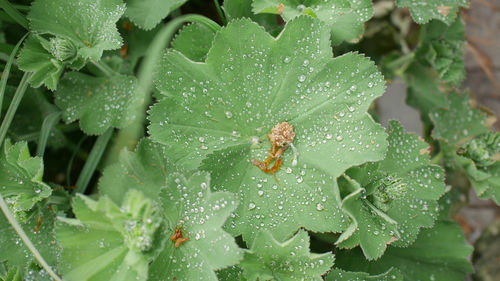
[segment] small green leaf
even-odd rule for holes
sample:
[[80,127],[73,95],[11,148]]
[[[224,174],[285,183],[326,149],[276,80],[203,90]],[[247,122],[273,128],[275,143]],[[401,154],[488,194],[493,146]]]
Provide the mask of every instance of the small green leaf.
[[425,64],[434,68],[438,72],[440,79],[455,86],[459,85],[465,77],[464,60],[464,47],[465,41],[464,30],[464,26],[460,18],[458,18],[449,26],[442,22],[434,20],[422,27],[420,39],[421,43],[416,52],[416,56]]
[[54,40],[68,40],[77,50],[78,56],[84,59],[91,59],[95,61],[100,60],[103,50],[111,50],[120,48],[122,40],[116,27],[116,23],[125,11],[125,6],[121,0],[37,0],[33,2],[28,18],[30,22],[30,29],[37,34],[51,36],[57,38]]
[[197,23],[193,23],[182,28],[178,34],[172,42],[172,47],[185,55],[185,56],[194,61],[202,62],[204,61],[209,50],[212,45],[212,42],[215,34],[212,30],[205,26],[201,24]]
[[473,137],[489,131],[485,124],[487,116],[478,109],[471,108],[468,98],[466,94],[452,93],[448,97],[450,104],[448,108],[441,108],[433,111],[430,116],[434,124],[434,129],[432,132],[432,136],[437,139],[441,139],[451,144],[462,144],[469,139]]
[[421,227],[432,227],[439,213],[439,207],[437,201],[445,192],[444,173],[440,166],[430,164],[430,158],[428,154],[428,145],[415,135],[405,133],[401,125],[396,121],[391,121],[389,125],[389,148],[385,159],[378,162],[366,164],[359,168],[353,168],[347,172],[350,176],[358,181],[361,186],[343,200],[342,206],[351,216],[356,227],[357,236],[350,237],[344,233],[339,240],[344,247],[360,244],[364,254],[369,260],[379,258],[385,250],[386,244],[391,243],[397,246],[405,247],[414,242]]
[[253,0],[253,11],[256,13],[266,13],[281,14],[284,20],[288,21],[300,15],[309,15],[319,19],[328,25],[332,34],[332,42],[335,46],[345,41],[356,41],[360,39],[364,30],[364,23],[373,16],[372,0],[314,0],[310,1],[280,0]]
[[414,244],[404,248],[400,248],[389,246],[386,252],[379,260],[370,262],[364,260],[363,253],[359,250],[343,250],[336,252],[336,265],[344,270],[367,272],[371,274],[379,274],[395,268],[404,273],[404,280],[412,281],[429,280],[450,281],[463,280],[467,274],[473,272],[473,268],[468,259],[472,251],[472,247],[468,245],[460,228],[457,223],[446,221],[440,221],[433,228],[422,230]]
[[[51,211],[49,205],[40,205],[32,211],[25,222],[20,222],[21,226],[34,245],[50,266],[57,266],[58,247],[55,239],[54,228],[55,213]],[[5,217],[3,213],[0,213],[0,231],[2,239],[0,239],[0,253],[3,253],[0,258],[0,262],[6,261],[7,265],[14,267],[18,267],[27,280],[41,280],[41,278],[37,279],[28,279],[32,275],[36,276],[38,274],[48,276],[46,272],[43,274],[31,269],[31,265],[37,263],[31,252],[25,245],[17,233],[12,227]]]
[[55,102],[63,111],[63,119],[68,123],[80,119],[80,126],[85,133],[90,134],[103,134],[109,127],[124,128],[134,120],[137,109],[143,101],[138,96],[136,91],[137,83],[136,78],[132,76],[118,75],[110,77],[94,77],[78,72],[71,72],[66,74],[60,82],[60,86],[55,95]]
[[30,153],[26,142],[19,142],[12,145],[8,139],[3,146],[0,153],[0,192],[5,199],[15,216],[19,219],[24,220],[28,212],[39,202],[51,195],[52,189],[42,181],[43,173],[44,169],[42,159],[38,157],[30,157]]
[[130,20],[141,28],[147,30],[149,30],[153,28],[172,11],[176,9],[188,0],[124,0],[127,6],[127,10],[125,12],[125,16],[129,18]]
[[[263,28],[248,20],[233,21],[217,33],[205,63],[195,63],[176,51],[170,51],[163,58],[156,75],[156,86],[166,96],[151,109],[149,131],[153,140],[165,144],[171,160],[189,169],[201,167],[212,174],[212,190],[227,190],[239,195],[240,201],[236,215],[225,227],[235,236],[242,234],[246,241],[251,241],[260,229],[272,230],[275,238],[282,241],[288,238],[302,226],[315,231],[323,232],[344,230],[347,221],[339,206],[334,179],[351,166],[382,159],[386,148],[385,132],[366,112],[370,103],[384,92],[385,82],[373,63],[361,55],[351,53],[332,59],[328,26],[306,15],[291,20],[277,38],[271,37]],[[297,137],[281,156],[282,166],[275,174],[265,173],[253,164],[257,160],[262,161],[268,157],[271,146],[266,135],[275,126],[285,121],[292,125]],[[241,44],[241,40],[248,40],[249,44]]]
[[97,281],[120,280],[126,281],[141,280],[146,280],[148,272],[148,264],[159,254],[168,236],[162,230],[165,226],[160,210],[151,200],[145,198],[141,192],[131,189],[126,195],[121,208],[114,204],[109,198],[105,196],[96,201],[79,194],[73,201],[73,210],[77,219],[60,218],[56,225],[56,231],[57,239],[63,248],[60,263],[60,268],[65,280],[71,281],[76,280],[93,280]]
[[134,152],[124,151],[120,154],[119,162],[106,168],[99,182],[99,189],[100,193],[107,196],[117,204],[121,204],[124,196],[129,190],[135,189],[141,191],[148,199],[157,200],[160,193],[160,188],[166,184],[166,180],[169,174],[178,170],[172,162],[168,160],[165,146],[153,142],[148,139],[142,139]]
[[298,233],[287,241],[281,243],[274,238],[268,231],[263,231],[259,232],[249,251],[245,251],[245,256],[240,265],[243,269],[243,275],[248,281],[267,280],[287,281],[298,280],[323,280],[321,276],[329,270],[333,264],[334,258],[333,253],[314,254],[309,251],[309,237],[307,232],[300,229]]
[[456,16],[459,7],[468,7],[470,1],[466,0],[397,0],[395,4],[399,7],[408,7],[410,11],[412,17],[416,22],[420,24],[424,24],[428,22],[432,19],[437,19],[444,22],[449,25],[452,23]]
[[190,239],[181,243],[175,239],[168,241],[158,258],[150,266],[150,280],[197,280],[216,281],[217,278],[214,271],[236,264],[242,259],[242,252],[230,235],[221,229],[226,220],[235,209],[238,202],[233,194],[226,192],[210,192],[210,178],[204,173],[196,173],[187,180],[183,175],[173,173],[166,183],[166,187],[162,191],[159,199],[162,203],[168,223],[166,231],[169,235],[174,235],[177,231],[181,234],[183,239]]
[[49,89],[54,91],[57,87],[58,81],[64,69],[64,63],[54,58],[50,52],[46,50],[35,36],[30,36],[26,41],[19,55],[18,62],[20,70],[33,72],[33,76],[30,80],[30,84],[34,87],[39,87],[44,84]]
[[236,265],[223,269],[216,272],[218,280],[221,281],[246,281],[246,280],[243,276],[243,271],[240,266]]
[[388,271],[380,274],[375,275],[371,275],[367,273],[363,272],[352,272],[344,271],[340,269],[334,268],[326,277],[325,281],[385,281],[400,281],[404,280],[403,275],[400,271],[394,268],[389,269]]

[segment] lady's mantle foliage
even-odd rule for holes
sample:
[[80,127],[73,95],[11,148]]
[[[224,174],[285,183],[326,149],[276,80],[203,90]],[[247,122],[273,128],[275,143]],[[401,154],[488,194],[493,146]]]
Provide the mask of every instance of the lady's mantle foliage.
[[[216,35],[205,63],[194,63],[175,50],[164,55],[156,74],[156,86],[166,97],[151,109],[149,130],[152,139],[164,144],[171,159],[190,169],[197,168],[202,164],[202,168],[211,172],[213,190],[227,190],[238,194],[241,202],[234,216],[225,227],[234,235],[243,234],[244,239],[252,240],[260,229],[272,230],[273,236],[282,241],[293,234],[301,226],[317,231],[341,231],[346,225],[347,219],[341,210],[334,179],[351,166],[382,159],[386,148],[385,135],[381,126],[375,123],[366,112],[370,103],[384,92],[384,80],[372,62],[360,55],[352,53],[332,59],[328,26],[306,15],[291,20],[277,38],[272,37],[256,24],[248,20],[233,21]],[[251,164],[250,159],[265,159],[271,146],[266,135],[276,124],[286,121],[293,126],[296,134],[293,144],[297,150],[287,149],[281,156],[284,165],[274,175],[265,173]],[[294,153],[298,158],[298,165],[293,166]]]
[[151,200],[144,198],[143,194],[135,190],[129,190],[124,199],[123,203],[120,208],[105,196],[96,201],[82,195],[75,198],[73,204],[73,210],[77,219],[59,218],[56,227],[57,239],[62,247],[61,270],[64,275],[65,280],[126,280],[146,280],[148,271],[148,264],[159,254],[168,235],[164,232],[165,222],[161,215],[160,210]]

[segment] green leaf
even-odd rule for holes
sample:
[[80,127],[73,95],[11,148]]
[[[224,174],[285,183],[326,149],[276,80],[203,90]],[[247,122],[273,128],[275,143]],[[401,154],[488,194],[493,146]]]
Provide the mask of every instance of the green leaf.
[[434,20],[422,27],[420,38],[421,44],[416,52],[416,56],[425,64],[434,68],[438,72],[440,79],[455,86],[459,85],[465,77],[464,60],[464,47],[465,41],[464,30],[464,26],[460,18],[458,18],[449,26],[442,22]]
[[161,187],[165,186],[168,175],[178,170],[174,165],[167,157],[166,148],[160,144],[154,143],[148,139],[142,139],[133,153],[126,150],[122,151],[118,163],[107,167],[99,181],[99,189],[100,193],[107,196],[118,205],[122,203],[124,195],[130,190],[135,189],[140,191],[148,198],[154,200],[158,200]]
[[389,246],[386,252],[379,260],[370,262],[363,260],[363,255],[360,250],[340,251],[336,252],[336,260],[337,266],[345,270],[367,272],[371,274],[380,274],[394,267],[404,273],[404,280],[412,281],[429,280],[450,281],[463,280],[467,274],[473,272],[473,268],[468,259],[472,251],[472,247],[465,242],[463,234],[457,223],[446,221],[440,221],[431,229],[422,230],[414,244],[406,248],[400,248]]
[[30,157],[30,153],[26,142],[19,142],[12,145],[9,140],[6,140],[0,153],[0,192],[5,199],[17,219],[24,220],[28,212],[39,202],[51,195],[52,189],[42,181],[43,173],[43,163],[41,158],[37,157]]
[[30,23],[30,30],[37,34],[56,37],[56,40],[68,40],[77,50],[78,56],[85,59],[100,60],[103,50],[111,50],[120,48],[122,41],[120,36],[116,27],[116,23],[125,11],[125,6],[121,0],[37,0],[32,3],[31,11],[28,16]]
[[212,30],[205,26],[198,23],[194,23],[189,25],[184,26],[172,42],[172,47],[176,50],[184,54],[185,56],[194,61],[202,62],[204,61],[209,50],[211,48],[213,39],[215,34]]
[[243,271],[240,266],[236,265],[223,269],[216,272],[218,280],[221,281],[246,281],[246,279],[242,276]]
[[420,24],[424,24],[428,22],[433,19],[437,19],[444,22],[449,25],[452,23],[456,16],[459,7],[468,7],[470,1],[466,0],[397,0],[395,4],[399,7],[408,7],[410,11],[411,16],[416,22]]
[[281,243],[274,238],[268,231],[260,231],[249,250],[245,252],[245,256],[240,265],[243,269],[243,275],[248,281],[267,280],[287,281],[296,280],[323,280],[321,276],[329,270],[333,264],[334,258],[333,253],[314,254],[309,251],[309,237],[306,231],[300,230],[297,234],[287,241]]
[[132,76],[118,75],[110,77],[94,77],[78,72],[71,72],[66,74],[60,82],[60,86],[55,95],[55,102],[63,111],[63,118],[67,124],[80,118],[80,126],[83,131],[88,134],[103,134],[109,127],[124,128],[134,120],[136,111],[143,101],[141,100],[136,91],[137,83],[137,79]]
[[189,240],[175,246],[178,241],[168,241],[158,258],[150,266],[150,280],[212,280],[217,281],[214,271],[239,263],[242,257],[242,252],[230,235],[221,229],[226,220],[235,209],[238,202],[233,194],[226,192],[210,192],[210,178],[204,173],[196,173],[187,180],[183,175],[173,173],[167,182],[166,188],[162,190],[159,200],[162,202],[168,224],[167,233],[174,235],[176,230]]
[[358,41],[361,37],[364,30],[364,22],[368,21],[373,15],[372,0],[313,0],[307,1],[301,0],[297,1],[293,0],[253,0],[253,11],[256,13],[266,13],[281,14],[284,20],[288,21],[300,15],[308,15],[319,19],[328,25],[332,34],[332,44],[337,45],[345,41]]
[[255,14],[252,10],[252,4],[253,0],[224,0],[223,5],[223,9],[226,17],[228,21],[244,18],[248,18],[258,23],[266,29],[269,33],[273,35],[277,35],[283,28],[280,24],[278,20],[277,15],[273,14]]
[[73,210],[77,219],[59,218],[56,227],[57,240],[63,248],[60,261],[60,269],[65,280],[71,281],[76,280],[121,280],[125,281],[140,280],[146,280],[148,272],[148,265],[159,253],[163,247],[167,236],[163,231],[165,224],[162,218],[160,209],[150,200],[145,198],[141,192],[131,189],[125,196],[123,203],[120,208],[105,196],[96,201],[79,194],[73,201]]
[[172,11],[176,9],[188,0],[125,0],[127,7],[125,14],[134,24],[138,25],[141,29],[149,30],[153,28]]
[[405,133],[403,127],[396,121],[390,121],[389,126],[389,148],[384,160],[374,163],[369,163],[359,168],[353,168],[346,173],[358,181],[363,188],[359,188],[344,199],[342,206],[351,216],[356,227],[357,236],[350,238],[347,234],[343,234],[339,240],[342,247],[343,240],[349,238],[347,247],[355,245],[359,243],[366,257],[371,260],[378,258],[384,253],[387,244],[392,243],[397,246],[405,247],[414,242],[421,227],[432,227],[439,213],[439,207],[437,200],[445,193],[444,174],[442,168],[436,165],[431,165],[428,153],[428,145],[413,134]]
[[400,281],[404,280],[403,275],[400,271],[394,268],[389,269],[388,271],[380,274],[375,275],[371,275],[367,273],[363,272],[352,272],[344,271],[340,269],[334,268],[326,277],[325,281],[354,281],[352,280],[361,281]]
[[[340,204],[334,179],[351,166],[382,159],[386,148],[385,132],[366,112],[370,103],[384,92],[384,80],[372,62],[360,55],[351,53],[332,59],[328,27],[312,17],[301,16],[290,21],[282,33],[275,39],[256,24],[246,20],[232,21],[217,34],[205,63],[195,63],[176,51],[170,51],[164,57],[157,71],[156,86],[167,96],[151,109],[149,130],[152,139],[166,145],[171,160],[192,170],[203,164],[202,169],[212,172],[213,190],[227,190],[239,195],[240,203],[237,214],[225,228],[235,236],[242,234],[245,240],[251,241],[260,229],[271,229],[274,237],[282,242],[302,226],[318,232],[341,231],[346,225],[346,218],[339,208]],[[252,159],[263,161],[269,154],[270,144],[266,135],[273,127],[285,121],[292,125],[296,136],[291,147],[287,148],[281,157],[283,165],[275,174],[265,173],[251,163]]]
[[467,177],[471,183],[479,198],[484,199],[492,198],[499,206],[500,204],[500,161],[496,161],[492,164],[483,167],[478,165],[471,159],[461,156],[455,155],[452,163],[454,163],[456,167],[461,168],[464,170]]
[[57,87],[58,81],[64,69],[64,63],[54,58],[50,52],[46,50],[35,36],[30,36],[26,41],[19,55],[18,62],[20,70],[33,72],[33,76],[30,80],[30,84],[34,87],[40,87],[43,83],[49,90],[55,90]]
[[[58,249],[54,233],[54,227],[55,213],[51,210],[49,205],[41,205],[41,204],[33,210],[25,222],[20,222],[21,226],[31,241],[50,266],[57,266]],[[43,274],[31,268],[36,261],[31,252],[25,245],[17,233],[10,225],[3,213],[0,213],[0,231],[2,239],[0,239],[0,252],[4,254],[0,257],[0,262],[5,262],[11,267],[18,267],[27,280],[32,275],[49,276],[46,272]],[[41,280],[41,278],[29,280]]]
[[434,129],[432,132],[432,138],[440,139],[452,144],[458,145],[462,144],[469,139],[473,137],[489,131],[485,124],[487,116],[478,109],[471,108],[466,94],[452,93],[448,96],[450,104],[448,108],[440,108],[433,111],[430,116],[434,125]]
[[15,268],[10,268],[6,276],[0,276],[0,280],[5,281],[21,281],[23,280],[22,275],[19,269],[20,268],[14,267]]

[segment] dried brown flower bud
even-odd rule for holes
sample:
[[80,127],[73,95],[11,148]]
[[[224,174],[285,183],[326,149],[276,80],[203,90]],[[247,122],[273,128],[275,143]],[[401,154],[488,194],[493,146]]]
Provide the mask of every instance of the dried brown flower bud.
[[295,132],[293,130],[293,126],[286,122],[281,122],[283,123],[279,123],[274,127],[273,127],[271,131],[270,140],[271,142],[276,144],[279,146],[283,146],[285,145],[293,142],[295,136]]

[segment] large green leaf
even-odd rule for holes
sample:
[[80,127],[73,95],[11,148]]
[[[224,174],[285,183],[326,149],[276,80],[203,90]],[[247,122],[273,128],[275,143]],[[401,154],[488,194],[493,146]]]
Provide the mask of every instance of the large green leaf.
[[60,269],[65,280],[122,281],[146,280],[148,272],[148,265],[159,253],[162,249],[167,236],[164,231],[165,223],[161,216],[161,210],[150,200],[145,198],[141,192],[131,189],[126,195],[122,205],[118,206],[105,196],[96,201],[79,194],[73,201],[73,210],[77,219],[60,218],[56,225],[56,231],[57,239],[62,247],[62,252],[60,262]]
[[359,40],[364,30],[364,23],[373,16],[372,0],[277,0],[253,0],[253,11],[256,13],[269,13],[280,14],[287,21],[304,14],[317,18],[324,22],[330,27],[332,34],[332,43],[336,45],[344,41]]
[[[370,103],[384,92],[384,80],[372,62],[360,55],[351,53],[332,59],[328,26],[306,15],[292,19],[277,38],[272,37],[256,24],[246,20],[238,20],[230,23],[217,34],[205,63],[195,63],[176,51],[170,51],[163,57],[156,75],[156,86],[167,96],[151,109],[149,130],[152,139],[166,145],[166,150],[171,159],[191,169],[204,164],[202,168],[212,173],[213,190],[229,190],[239,195],[240,201],[236,214],[226,227],[233,235],[243,234],[245,240],[252,240],[260,229],[270,229],[276,239],[283,241],[302,226],[315,231],[342,231],[347,221],[340,209],[334,179],[351,166],[382,159],[386,148],[385,132],[366,112]],[[265,173],[251,163],[252,159],[264,160],[269,154],[270,145],[266,135],[273,127],[285,121],[292,125],[296,136],[292,145],[281,156],[284,165],[273,175]]]
[[439,213],[439,207],[437,201],[445,192],[444,173],[440,166],[429,164],[428,145],[413,134],[406,134],[400,124],[396,121],[390,121],[389,126],[389,148],[384,160],[374,163],[369,163],[359,168],[354,168],[346,172],[363,186],[362,192],[358,189],[344,198],[342,206],[351,216],[356,228],[357,235],[349,236],[348,232],[344,233],[339,240],[340,245],[348,247],[359,244],[368,259],[376,259],[382,255],[388,243],[392,243],[397,246],[408,246],[415,240],[421,227],[432,227]]
[[77,72],[71,72],[66,74],[60,82],[60,86],[55,95],[55,102],[63,111],[63,119],[68,123],[80,118],[80,126],[83,131],[88,134],[102,134],[110,127],[121,128],[125,127],[133,121],[138,108],[143,101],[139,96],[136,90],[137,79],[133,76],[117,75],[109,77],[95,77]]
[[30,153],[26,142],[20,142],[13,144],[7,139],[0,152],[0,192],[17,218],[23,220],[28,212],[33,208],[35,204],[50,196],[53,190],[42,181],[43,173],[44,169],[42,159],[38,157],[30,157]]
[[410,11],[412,17],[417,23],[422,24],[429,22],[432,19],[437,19],[442,21],[449,25],[452,23],[456,16],[459,7],[468,7],[470,1],[466,0],[397,0],[396,3],[398,7],[408,7]]
[[[49,205],[40,205],[32,211],[26,221],[19,223],[28,237],[49,265],[55,267],[57,264],[58,247],[55,239],[54,226],[55,213],[51,211]],[[11,226],[5,217],[0,211],[0,254],[0,263],[6,262],[6,264],[12,267],[18,267],[25,276],[27,280],[42,280],[38,275],[39,279],[28,279],[29,277],[36,276],[41,273],[31,268],[32,263],[36,263],[36,259],[32,255],[31,251],[27,248],[15,230]]]
[[131,21],[140,27],[144,29],[149,30],[153,28],[164,18],[172,11],[180,6],[188,0],[125,0],[127,7],[125,14]]
[[329,270],[333,264],[334,258],[333,253],[316,254],[310,253],[309,246],[309,237],[307,231],[301,230],[289,240],[282,243],[278,241],[267,231],[259,232],[249,251],[245,252],[245,256],[240,265],[243,269],[243,275],[248,281],[267,280],[285,281],[300,280],[323,280],[321,276]]
[[381,274],[373,275],[363,272],[351,272],[345,271],[335,268],[327,275],[325,280],[328,281],[387,281],[400,281],[404,280],[403,275],[399,270],[392,268],[386,272]]
[[120,36],[116,27],[116,23],[125,11],[125,6],[121,0],[37,0],[33,2],[28,18],[30,22],[30,29],[37,34],[41,34],[49,36],[53,36],[58,40],[67,40],[76,48],[78,56],[85,59],[100,60],[103,50],[111,50],[120,48],[122,41]]
[[461,19],[457,18],[450,26],[436,20],[430,22],[422,27],[420,39],[421,43],[416,52],[417,58],[425,64],[434,68],[438,72],[440,79],[453,85],[459,85],[465,77],[464,60],[464,47],[465,41],[464,30],[464,26]]
[[386,252],[379,260],[370,262],[364,260],[363,253],[359,250],[341,251],[336,252],[336,265],[345,270],[367,272],[371,274],[379,274],[387,271],[394,267],[404,273],[404,280],[413,281],[430,280],[449,281],[464,280],[465,276],[473,271],[473,267],[468,260],[473,248],[465,242],[463,233],[457,223],[445,221],[440,221],[431,229],[422,230],[415,243],[407,248],[400,248],[389,246]]
[[168,160],[165,147],[159,144],[151,142],[149,139],[142,139],[138,145],[135,152],[123,151],[120,155],[118,163],[107,167],[99,181],[99,189],[100,193],[107,196],[117,204],[121,204],[124,196],[129,190],[134,189],[141,191],[147,197],[153,200],[158,200],[161,188],[165,186],[167,178],[171,173],[177,171],[177,169],[172,162]]
[[235,209],[238,203],[234,195],[227,192],[210,192],[210,181],[208,175],[204,173],[196,173],[187,180],[183,175],[174,173],[169,178],[165,187],[161,192],[159,200],[162,202],[168,224],[166,232],[173,235],[177,229],[184,238],[190,239],[178,245],[176,241],[168,241],[158,258],[151,264],[149,280],[198,280],[215,281],[218,279],[213,271],[237,264],[242,258],[242,252],[230,235],[221,229],[226,220]]

